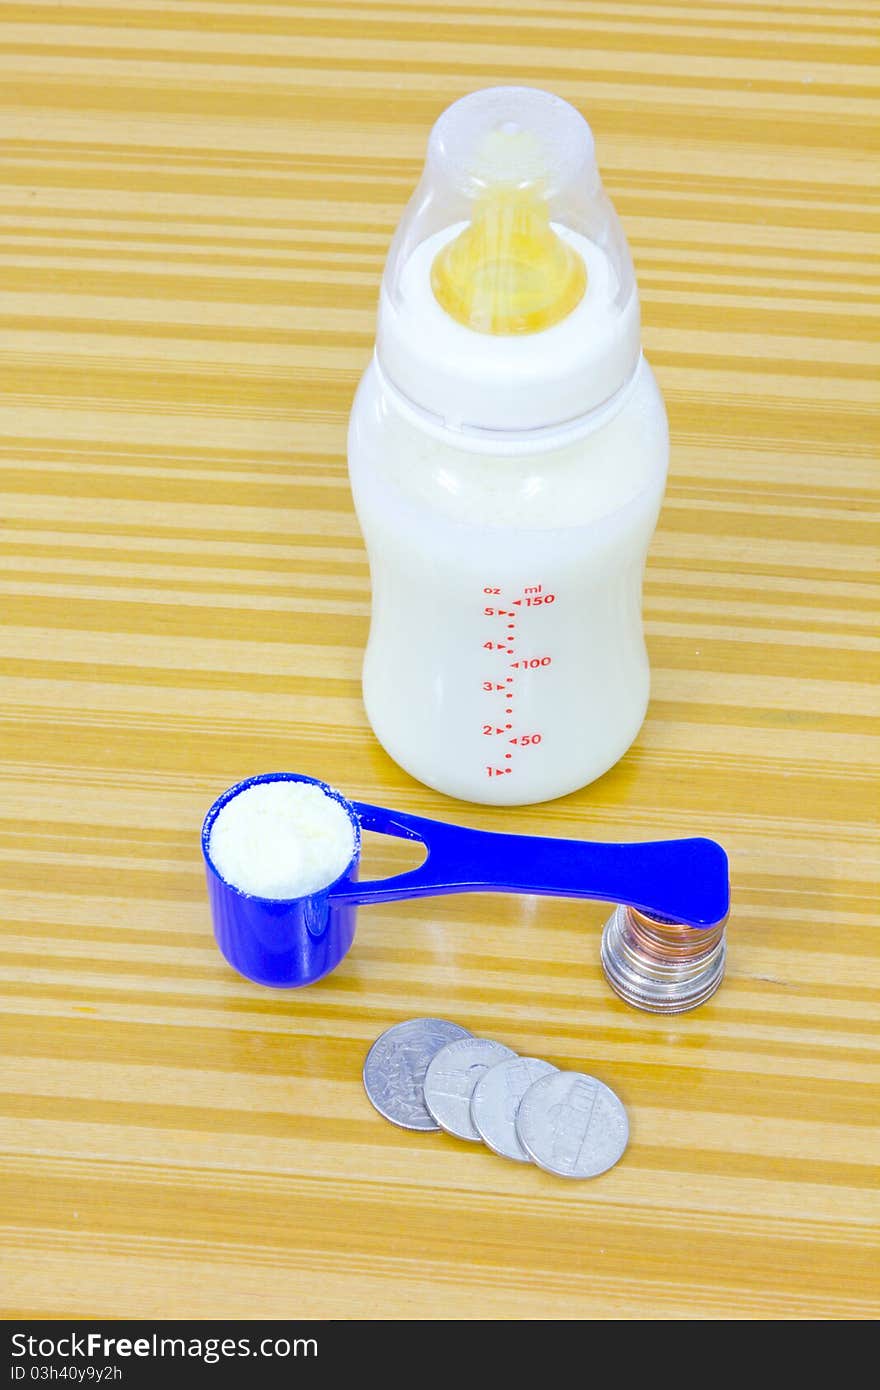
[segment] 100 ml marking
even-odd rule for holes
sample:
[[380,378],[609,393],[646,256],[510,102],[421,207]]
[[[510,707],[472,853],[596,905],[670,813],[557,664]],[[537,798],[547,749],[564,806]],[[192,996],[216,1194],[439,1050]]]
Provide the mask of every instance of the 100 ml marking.
[[532,749],[541,744],[545,733],[539,729],[519,730],[516,719],[517,673],[537,671],[552,665],[553,657],[546,653],[519,654],[517,646],[517,622],[524,608],[537,609],[556,602],[556,594],[545,592],[541,584],[522,587],[515,597],[507,598],[500,586],[484,586],[482,592],[486,635],[481,647],[493,665],[482,682],[482,691],[491,699],[490,716],[482,725],[482,736],[499,741],[504,750],[497,758],[492,751],[493,761],[485,763],[485,775],[490,778],[513,775],[517,759],[511,749],[522,750]]

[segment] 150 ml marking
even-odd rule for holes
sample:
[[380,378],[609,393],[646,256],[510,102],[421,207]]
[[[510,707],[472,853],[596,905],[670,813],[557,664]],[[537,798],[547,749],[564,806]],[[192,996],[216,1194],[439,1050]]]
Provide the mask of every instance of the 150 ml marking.
[[557,595],[545,592],[541,584],[523,587],[514,597],[507,597],[500,586],[484,586],[482,592],[485,639],[482,643],[486,665],[482,688],[487,707],[482,729],[483,736],[489,740],[489,760],[485,765],[485,775],[490,778],[512,775],[517,767],[517,751],[533,749],[541,743],[544,736],[540,729],[520,729],[516,714],[516,698],[521,688],[518,684],[524,672],[537,672],[552,665],[552,654],[531,651],[526,655],[519,652],[517,629],[523,610],[538,610],[554,603]]

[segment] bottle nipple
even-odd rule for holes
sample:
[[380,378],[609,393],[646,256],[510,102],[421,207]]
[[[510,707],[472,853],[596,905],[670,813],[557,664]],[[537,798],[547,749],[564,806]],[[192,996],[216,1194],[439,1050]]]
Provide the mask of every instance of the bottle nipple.
[[558,236],[551,226],[548,203],[535,183],[524,186],[500,183],[490,185],[475,203],[472,222],[436,255],[431,270],[431,286],[438,303],[457,322],[476,331],[496,335],[535,333],[551,326],[567,316],[582,299],[587,283],[586,266],[575,250]]

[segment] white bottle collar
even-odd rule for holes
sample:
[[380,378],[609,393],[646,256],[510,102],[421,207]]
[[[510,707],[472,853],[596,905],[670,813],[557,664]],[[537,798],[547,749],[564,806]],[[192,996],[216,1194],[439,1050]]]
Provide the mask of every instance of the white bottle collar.
[[597,245],[560,225],[554,229],[574,246],[587,265],[587,289],[581,301],[563,321],[535,334],[502,336],[479,333],[455,321],[440,307],[431,290],[430,269],[437,252],[462,229],[460,224],[437,232],[415,248],[400,277],[398,292],[392,295],[384,281],[380,301],[376,352],[383,374],[406,399],[438,419],[451,431],[529,431],[572,424],[611,400],[634,374],[641,352],[638,296],[634,286],[623,306],[611,263]]
[[523,429],[498,429],[470,426],[452,426],[439,415],[428,410],[413,401],[397,388],[384,370],[378,355],[374,356],[373,367],[385,400],[393,411],[410,425],[440,441],[447,447],[473,453],[500,456],[530,455],[553,451],[576,443],[605,425],[623,409],[635,390],[643,357],[640,351],[631,374],[612,396],[601,404],[569,421]]

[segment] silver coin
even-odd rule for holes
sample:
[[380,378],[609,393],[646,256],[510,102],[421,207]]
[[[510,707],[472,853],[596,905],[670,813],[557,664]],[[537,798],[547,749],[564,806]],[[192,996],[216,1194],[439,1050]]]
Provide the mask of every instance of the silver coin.
[[363,1081],[367,1096],[377,1111],[392,1123],[406,1129],[421,1131],[437,1131],[440,1127],[425,1106],[423,1087],[426,1071],[433,1056],[451,1040],[470,1038],[469,1031],[445,1019],[417,1018],[390,1027],[373,1043],[366,1057],[363,1072]]
[[471,1119],[480,1136],[493,1151],[504,1157],[529,1163],[530,1157],[517,1138],[515,1119],[522,1097],[537,1079],[558,1069],[546,1061],[530,1057],[513,1057],[490,1068],[478,1081],[472,1095],[470,1111]]
[[617,1162],[626,1148],[629,1132],[627,1114],[620,1100],[609,1088],[595,1078],[577,1072],[559,1071],[535,1081],[522,1099],[516,1118],[516,1133],[523,1147],[536,1164],[555,1175],[576,1178],[588,1178],[600,1174]]
[[503,1060],[517,1056],[513,1050],[497,1042],[487,1039],[469,1037],[446,1044],[433,1058],[425,1074],[424,1096],[427,1107],[433,1117],[445,1131],[462,1139],[479,1142],[481,1137],[471,1119],[470,1110],[471,1096],[476,1085],[487,1070]]

